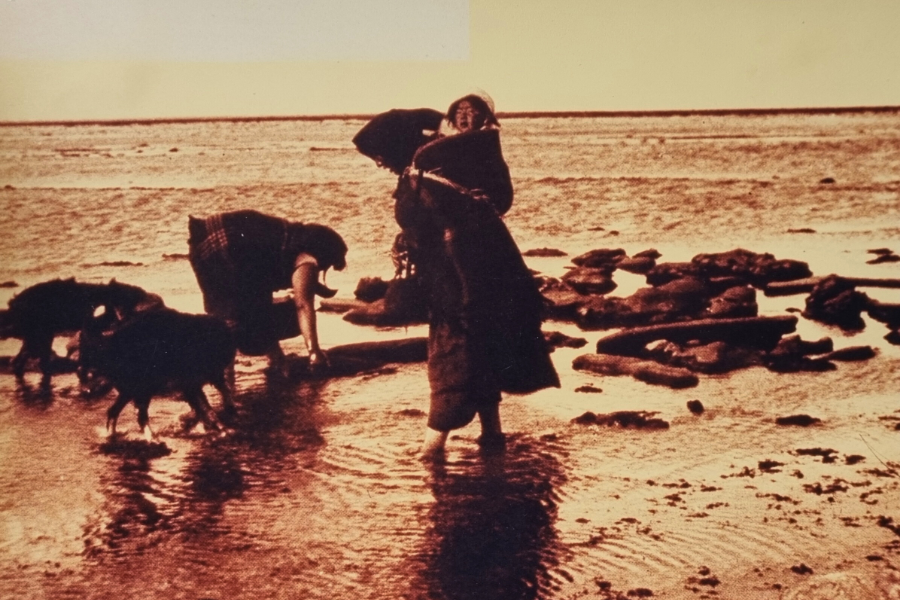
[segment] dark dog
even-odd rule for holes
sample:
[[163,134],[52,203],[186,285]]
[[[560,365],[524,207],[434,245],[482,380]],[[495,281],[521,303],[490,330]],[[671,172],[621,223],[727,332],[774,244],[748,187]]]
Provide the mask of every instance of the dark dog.
[[227,373],[233,366],[236,348],[232,333],[224,321],[216,317],[181,313],[172,309],[163,308],[139,315],[110,330],[98,319],[87,324],[81,334],[81,357],[85,364],[107,379],[117,391],[118,397],[107,413],[107,428],[114,436],[119,413],[130,402],[134,402],[138,412],[138,423],[143,433],[154,436],[150,430],[148,409],[151,398],[172,389],[181,393],[194,412],[194,417],[201,419],[208,430],[219,430],[220,426],[203,391],[204,384],[212,384],[221,394],[226,408],[234,408]]
[[[77,283],[73,277],[65,280],[57,279],[40,283],[25,289],[11,299],[0,323],[0,338],[15,338],[23,340],[22,347],[12,362],[13,372],[18,380],[22,382],[29,357],[38,359],[42,377],[42,386],[49,386],[52,375],[51,363],[53,358],[52,344],[55,337],[62,334],[78,331],[100,306],[105,307],[108,321],[128,319],[134,314],[149,307],[164,306],[161,298],[138,287],[117,282],[113,279],[107,284]],[[85,377],[83,370],[79,368],[79,378]]]

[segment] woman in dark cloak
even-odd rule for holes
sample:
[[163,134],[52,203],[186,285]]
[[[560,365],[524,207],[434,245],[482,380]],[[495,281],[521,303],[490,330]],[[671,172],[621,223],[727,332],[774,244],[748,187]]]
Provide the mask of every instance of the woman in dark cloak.
[[[250,210],[242,210],[217,214],[204,219],[189,217],[189,258],[203,295],[205,312],[224,318],[234,331],[239,351],[249,355],[266,355],[273,369],[285,369],[284,356],[278,340],[303,334],[312,369],[327,365],[327,358],[319,345],[313,296],[331,297],[336,293],[319,282],[319,275],[331,267],[341,271],[346,265],[347,246],[339,234],[324,225],[296,223]],[[273,291],[293,290],[293,302],[289,305],[273,303]]]
[[428,459],[441,456],[449,431],[467,426],[477,414],[481,425],[480,445],[489,449],[503,448],[504,441],[499,414],[500,392],[527,393],[560,385],[541,331],[543,303],[535,282],[501,217],[511,207],[513,196],[511,179],[501,151],[498,124],[490,100],[477,94],[461,98],[450,105],[446,118],[453,131],[421,146],[401,176],[395,194],[395,216],[429,296],[428,370],[431,398],[423,455]]

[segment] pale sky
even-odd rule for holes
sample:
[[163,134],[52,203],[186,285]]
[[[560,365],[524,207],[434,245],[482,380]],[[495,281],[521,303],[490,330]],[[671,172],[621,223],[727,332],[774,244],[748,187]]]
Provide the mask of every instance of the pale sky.
[[455,98],[476,88],[490,92],[500,112],[783,108],[900,105],[900,0],[135,0],[0,0],[0,121],[369,114],[393,108],[426,106],[443,109]]

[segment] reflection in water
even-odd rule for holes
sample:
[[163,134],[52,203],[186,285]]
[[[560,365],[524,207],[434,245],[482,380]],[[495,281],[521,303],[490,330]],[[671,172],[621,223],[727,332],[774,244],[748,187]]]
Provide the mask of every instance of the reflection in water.
[[426,548],[419,560],[425,563],[422,575],[426,580],[421,587],[428,590],[429,597],[451,600],[496,598],[505,600],[544,597],[554,586],[550,570],[558,563],[560,550],[554,527],[557,510],[556,490],[563,482],[564,476],[561,467],[554,457],[540,451],[530,442],[515,438],[508,440],[506,452],[495,456],[475,457],[470,461],[435,467],[431,484],[435,500],[430,516],[431,526],[426,535]]
[[109,509],[106,516],[87,525],[85,538],[88,556],[97,556],[107,551],[115,555],[141,554],[146,549],[177,536],[185,543],[230,534],[222,524],[225,506],[229,501],[242,498],[251,487],[262,493],[277,491],[280,480],[278,474],[297,452],[317,449],[323,442],[312,414],[319,392],[315,387],[268,384],[251,388],[238,396],[238,411],[226,419],[235,432],[223,438],[206,435],[177,436],[168,440],[171,445],[185,445],[168,456],[149,460],[145,453],[131,452],[110,458],[121,462],[104,487]]

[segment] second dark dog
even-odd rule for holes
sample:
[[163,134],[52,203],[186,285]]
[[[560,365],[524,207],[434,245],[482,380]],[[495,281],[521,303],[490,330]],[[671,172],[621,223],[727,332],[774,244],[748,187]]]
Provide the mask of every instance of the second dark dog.
[[181,313],[172,309],[165,308],[142,314],[110,330],[99,319],[89,323],[81,333],[81,357],[85,364],[107,379],[117,391],[118,397],[107,413],[107,428],[111,435],[115,434],[117,420],[122,408],[133,401],[138,411],[138,422],[142,432],[152,438],[154,433],[149,429],[149,406],[151,398],[171,389],[180,392],[193,410],[196,418],[200,419],[208,430],[219,430],[220,426],[203,390],[204,384],[212,384],[221,394],[225,408],[233,408],[232,391],[228,384],[227,370],[233,368],[236,348],[232,333],[224,321],[212,316]]

